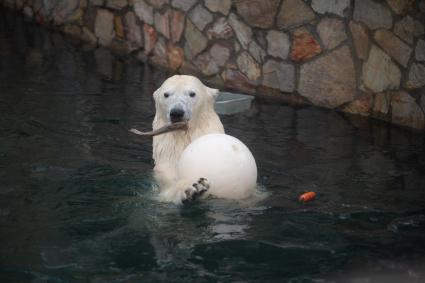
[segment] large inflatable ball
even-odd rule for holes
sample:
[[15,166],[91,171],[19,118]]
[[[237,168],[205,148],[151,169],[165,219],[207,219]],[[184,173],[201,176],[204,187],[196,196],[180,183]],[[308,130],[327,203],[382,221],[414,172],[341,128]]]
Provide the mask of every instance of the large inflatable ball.
[[232,199],[241,199],[249,197],[254,191],[256,187],[257,175],[257,168],[255,160],[251,152],[241,141],[234,137],[223,134],[208,134],[193,141],[183,152],[179,161],[178,168],[179,177],[186,180],[195,182],[201,177],[206,178],[210,184],[210,188],[207,193],[216,197]]

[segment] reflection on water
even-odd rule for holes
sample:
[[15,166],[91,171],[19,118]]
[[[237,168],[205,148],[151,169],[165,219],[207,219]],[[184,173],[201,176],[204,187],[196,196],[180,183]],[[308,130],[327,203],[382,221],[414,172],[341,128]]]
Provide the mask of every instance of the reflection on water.
[[[245,282],[329,282],[423,282],[425,278],[425,156],[424,138],[378,122],[369,122],[332,112],[310,108],[294,108],[257,101],[248,112],[222,117],[227,132],[239,138],[249,146],[257,160],[260,184],[271,194],[264,201],[249,204],[213,199],[182,207],[155,202],[151,178],[151,141],[127,133],[132,126],[149,130],[154,112],[151,93],[169,74],[128,59],[116,58],[106,50],[75,49],[62,35],[40,29],[2,10],[0,20],[0,206],[0,278],[2,282]],[[304,205],[297,201],[298,194],[310,190],[316,191],[319,197],[313,202]]]

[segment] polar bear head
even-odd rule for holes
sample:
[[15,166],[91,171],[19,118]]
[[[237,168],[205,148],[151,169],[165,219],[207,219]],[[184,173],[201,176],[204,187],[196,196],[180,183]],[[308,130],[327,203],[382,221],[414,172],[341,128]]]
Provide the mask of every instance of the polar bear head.
[[174,75],[166,80],[154,93],[154,97],[156,108],[156,120],[160,120],[165,124],[184,121],[199,120],[202,113],[214,111],[214,101],[218,93],[217,89],[210,88],[206,86],[196,77],[185,75]]

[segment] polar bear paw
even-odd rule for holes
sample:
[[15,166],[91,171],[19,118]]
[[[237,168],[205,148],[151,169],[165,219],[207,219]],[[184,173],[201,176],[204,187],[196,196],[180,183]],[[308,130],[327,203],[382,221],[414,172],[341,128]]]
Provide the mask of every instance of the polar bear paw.
[[196,182],[198,183],[193,183],[190,187],[185,190],[185,198],[182,203],[187,203],[195,200],[202,196],[210,187],[210,186],[207,179],[205,178],[201,178]]

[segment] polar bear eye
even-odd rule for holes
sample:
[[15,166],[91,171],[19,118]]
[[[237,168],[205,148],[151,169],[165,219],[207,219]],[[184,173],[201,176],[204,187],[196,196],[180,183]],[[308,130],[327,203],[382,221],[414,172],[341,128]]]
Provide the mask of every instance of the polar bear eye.
[[165,98],[168,98],[169,97],[169,93],[167,92],[165,92],[164,95]]
[[190,93],[189,91],[189,96],[193,98],[194,97],[196,96],[196,93],[192,91]]

